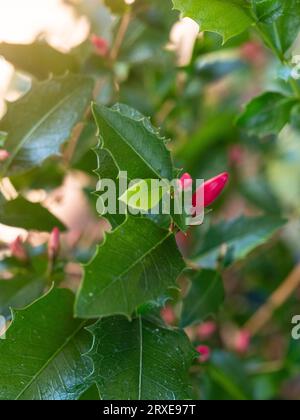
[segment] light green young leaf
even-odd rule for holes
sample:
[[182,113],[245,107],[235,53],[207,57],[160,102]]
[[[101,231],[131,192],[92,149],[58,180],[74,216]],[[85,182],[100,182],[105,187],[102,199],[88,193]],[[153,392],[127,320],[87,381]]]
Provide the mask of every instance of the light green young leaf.
[[219,33],[223,38],[224,42],[249,28],[253,22],[250,12],[250,4],[243,0],[173,0],[175,9],[182,11],[183,15],[191,18],[198,22],[202,31],[209,31]]
[[229,221],[223,221],[216,225],[212,225],[208,230],[202,239],[200,246],[196,254],[193,258],[193,262],[203,268],[215,268],[220,258],[223,258],[225,264],[229,265],[244,257],[257,247],[263,244],[272,237],[272,235],[287,222],[279,217],[272,216],[246,217],[242,216],[240,218]]
[[184,268],[183,260],[177,248],[174,236],[168,230],[162,229],[147,218],[139,218],[131,216],[118,228],[110,234],[108,234],[104,243],[98,247],[95,257],[85,268],[85,276],[77,297],[75,310],[77,315],[82,318],[94,318],[119,314],[130,318],[133,312],[138,306],[155,299],[165,293],[168,288],[174,287],[177,278]]
[[[131,208],[145,212],[156,207],[160,202],[165,195],[170,192],[170,186],[166,182],[162,185],[156,185],[157,180],[145,179],[147,180],[141,180],[130,187],[119,199],[121,201]],[[151,182],[154,181],[154,183]]]
[[13,321],[6,334],[6,338],[0,341],[0,400],[73,400],[79,398],[82,394],[91,384],[87,379],[92,371],[92,366],[89,360],[81,355],[88,351],[91,346],[90,334],[83,329],[83,321],[73,319],[73,308],[74,300],[71,292],[63,289],[53,289],[51,292],[25,309],[14,312]]
[[103,400],[186,400],[191,398],[188,377],[188,370],[193,360],[197,355],[186,335],[181,330],[172,330],[164,328],[160,325],[139,317],[131,322],[121,317],[111,317],[99,321],[88,329],[94,336],[93,346],[88,356],[92,359],[94,366],[94,377]]
[[204,320],[208,317],[217,313],[224,300],[224,288],[221,276],[218,272],[211,270],[202,270],[192,278],[192,284],[187,296],[185,298],[183,302],[183,307],[181,321],[181,326],[186,327],[193,324],[198,323]]
[[31,90],[19,100],[9,105],[7,113],[0,123],[0,130],[9,133],[5,143],[5,148],[9,151],[10,157],[0,165],[0,174],[8,176],[24,172],[34,167],[42,164],[44,160],[50,156],[59,154],[61,145],[68,140],[74,127],[81,119],[88,106],[92,96],[93,84],[92,80],[83,76],[67,75],[59,78],[54,78],[41,83],[34,83]]

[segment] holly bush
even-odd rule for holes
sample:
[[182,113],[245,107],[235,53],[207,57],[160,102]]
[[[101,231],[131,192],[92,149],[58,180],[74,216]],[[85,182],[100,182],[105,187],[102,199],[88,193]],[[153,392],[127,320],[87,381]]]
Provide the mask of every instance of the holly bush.
[[[0,43],[0,54],[20,73],[30,77],[30,87],[16,83],[19,99],[7,104],[7,110],[0,123],[0,213],[1,231],[18,227],[14,240],[1,242],[0,305],[2,336],[0,342],[0,400],[214,400],[223,399],[244,400],[299,399],[300,323],[299,210],[300,180],[299,112],[300,108],[299,58],[300,0],[138,0],[131,2],[108,0],[66,1],[79,16],[85,16],[90,22],[90,35],[82,44],[67,52],[58,51],[40,38],[30,45]],[[169,186],[167,194],[171,200],[169,212],[152,215],[150,204],[144,209],[139,199],[135,206],[136,212],[103,212],[104,194],[100,182],[107,178],[118,185],[126,171],[129,181],[176,180],[179,191],[192,190],[193,211],[187,217],[175,211],[175,190]],[[134,182],[119,199],[127,204],[141,187]],[[199,212],[205,212],[202,223],[191,223]],[[195,188],[196,179],[206,179],[205,183]]]

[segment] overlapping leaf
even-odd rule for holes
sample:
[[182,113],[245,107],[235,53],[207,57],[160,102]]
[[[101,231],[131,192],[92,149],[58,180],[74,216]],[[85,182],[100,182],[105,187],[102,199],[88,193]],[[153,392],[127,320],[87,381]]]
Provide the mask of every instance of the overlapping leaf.
[[259,26],[260,30],[264,32],[272,48],[276,50],[278,55],[283,59],[285,54],[295,40],[299,32],[300,26],[300,0],[253,0],[253,8],[257,18],[257,25]]
[[97,384],[102,400],[182,400],[191,398],[187,372],[192,362],[197,355],[184,333],[179,330],[170,330],[162,327],[158,324],[140,317],[131,322],[121,317],[111,317],[99,321],[89,329],[94,338],[93,347],[88,355],[92,359],[94,366],[94,372],[93,376]]
[[[109,179],[115,182],[116,192],[116,197],[119,197],[119,171],[113,158],[109,152],[105,149],[97,149],[97,168],[95,172],[99,177],[99,181],[97,194],[99,195],[99,200],[103,200],[103,204],[107,204],[101,196],[101,180],[105,179]],[[113,229],[116,228],[124,222],[126,218],[126,215],[122,214],[118,211],[118,201],[116,201],[116,212],[107,212],[104,217],[109,221]],[[97,208],[99,212],[99,208],[97,204]]]
[[54,289],[48,294],[24,310],[19,310],[14,312],[13,322],[6,334],[6,339],[0,340],[0,400],[73,400],[79,398],[90,385],[87,379],[92,371],[91,363],[87,358],[83,358],[82,354],[88,351],[91,345],[90,334],[84,330],[82,321],[73,319],[73,296],[71,292],[63,289]]
[[13,64],[17,69],[35,76],[40,79],[47,79],[51,74],[56,75],[62,75],[69,71],[74,72],[78,70],[79,66],[74,56],[70,54],[65,54],[56,50],[49,45],[43,42],[35,42],[31,44],[16,44],[0,43],[0,55]]
[[146,218],[128,217],[127,221],[106,237],[104,244],[99,246],[93,260],[85,268],[85,276],[80,290],[77,297],[76,308],[76,315],[83,318],[93,318],[118,314],[123,314],[130,318],[135,309],[140,305],[157,298],[166,292],[169,287],[174,287],[177,278],[184,267],[183,260],[177,248],[174,236],[167,230],[161,228]]
[[170,153],[167,149],[163,140],[155,129],[151,125],[148,119],[129,107],[119,104],[112,108],[94,104],[93,109],[94,116],[98,127],[101,140],[101,148],[108,149],[115,161],[120,171],[127,171],[129,180],[140,179],[160,179],[165,178],[172,181],[173,175],[173,168]]
[[83,76],[68,75],[60,78],[56,78],[40,83],[34,83],[32,89],[22,98],[16,102],[9,105],[7,114],[0,123],[0,130],[8,133],[5,144],[6,149],[10,152],[10,157],[0,165],[0,173],[5,176],[23,172],[41,164],[44,160],[50,156],[59,154],[61,145],[69,138],[74,127],[81,119],[88,106],[92,96],[93,84],[92,80]]
[[45,208],[38,203],[32,203],[20,196],[12,201],[6,201],[0,194],[0,223],[10,226],[22,228],[29,230],[46,231],[51,231],[55,226],[62,230],[65,230],[64,225],[53,215]]
[[[93,109],[94,116],[99,130],[100,142],[96,151],[98,158],[98,167],[96,172],[99,176],[100,180],[109,176],[115,181],[118,188],[118,180],[120,176],[120,171],[127,173],[128,181],[152,179],[159,180],[165,179],[172,180],[175,173],[172,162],[170,153],[166,147],[165,140],[160,134],[159,130],[152,125],[149,119],[144,116],[136,110],[122,104],[117,104],[111,108],[94,104]],[[154,216],[149,213],[147,216],[163,227],[170,224],[171,220],[170,215],[162,215]],[[184,218],[172,214],[174,206],[171,201],[171,216],[178,227],[184,231],[186,228]],[[114,215],[109,214],[105,215],[114,227],[123,222],[124,218],[118,216],[117,219]]]

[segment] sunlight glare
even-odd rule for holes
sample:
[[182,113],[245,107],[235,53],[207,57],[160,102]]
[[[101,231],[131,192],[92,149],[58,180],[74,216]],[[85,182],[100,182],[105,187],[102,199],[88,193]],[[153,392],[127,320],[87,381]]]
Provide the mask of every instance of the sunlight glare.
[[89,24],[86,17],[77,17],[72,7],[63,4],[62,0],[0,0],[0,42],[23,43],[28,43],[33,42],[35,38],[44,33],[46,39],[52,46],[65,51],[80,43],[87,37],[89,30]]

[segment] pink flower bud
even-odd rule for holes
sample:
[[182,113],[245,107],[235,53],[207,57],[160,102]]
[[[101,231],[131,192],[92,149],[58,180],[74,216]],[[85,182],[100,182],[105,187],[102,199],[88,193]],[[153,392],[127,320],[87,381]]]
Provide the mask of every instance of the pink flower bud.
[[204,207],[207,207],[213,203],[219,196],[223,190],[228,181],[229,175],[226,171],[209,180],[203,183],[193,195],[193,207],[196,208],[197,213],[197,206],[201,205],[203,194],[204,196]]
[[90,39],[93,46],[94,46],[97,53],[99,55],[103,57],[107,55],[109,51],[109,46],[107,40],[101,37],[94,34],[92,34]]
[[165,323],[169,325],[173,325],[175,323],[176,319],[176,317],[173,309],[172,306],[169,305],[165,307],[161,310],[161,316]]
[[215,332],[217,328],[216,323],[213,321],[208,321],[203,323],[197,327],[197,336],[198,336],[200,340],[206,340],[210,338]]
[[235,340],[235,349],[238,353],[242,354],[246,353],[249,349],[250,344],[251,336],[250,332],[246,330],[240,330],[237,334]]
[[243,148],[239,145],[234,145],[230,147],[228,155],[229,163],[233,166],[238,166],[242,164],[243,163],[244,153]]
[[189,231],[185,233],[181,231],[179,231],[176,235],[175,237],[177,245],[181,252],[183,256],[187,256],[189,253],[192,243],[191,236],[191,232]]
[[191,188],[192,186],[193,181],[191,177],[188,173],[184,173],[186,174],[183,174],[179,181],[179,185],[182,190],[185,190]]
[[21,237],[18,236],[10,245],[10,249],[12,256],[19,260],[23,262],[25,262],[28,260],[28,256],[23,244]]
[[240,54],[242,59],[250,63],[258,66],[263,65],[266,61],[266,56],[261,44],[257,42],[254,41],[250,41],[243,44],[240,49]]
[[0,152],[0,162],[2,162],[8,159],[10,155],[10,154],[7,150],[3,149],[1,149]]
[[211,355],[211,349],[207,346],[204,345],[200,345],[196,347],[196,349],[200,356],[199,355],[198,359],[200,363],[204,363],[208,361],[210,359]]
[[60,231],[56,226],[52,231],[49,238],[48,245],[48,255],[50,260],[53,260],[58,254],[60,246]]

